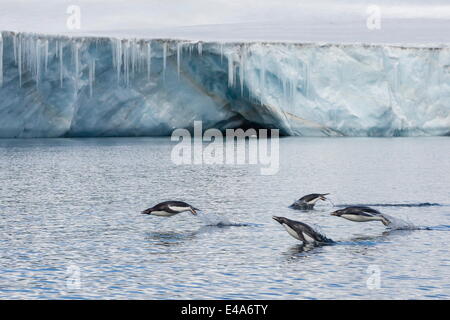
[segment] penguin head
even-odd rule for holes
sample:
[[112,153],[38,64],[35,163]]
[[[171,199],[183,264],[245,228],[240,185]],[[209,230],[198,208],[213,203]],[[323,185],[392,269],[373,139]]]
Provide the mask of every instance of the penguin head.
[[148,209],[147,209],[141,212],[141,214],[149,214],[149,216],[152,212],[153,210],[154,209],[150,208]]
[[335,216],[336,216],[340,217],[344,212],[343,213],[344,209],[340,209],[342,210],[337,210],[331,213],[330,215]]
[[189,206],[190,211],[193,215],[197,215],[197,211],[201,211],[200,210],[192,206]]
[[272,218],[276,221],[280,223],[280,224],[287,223],[287,219],[284,217],[273,216]]

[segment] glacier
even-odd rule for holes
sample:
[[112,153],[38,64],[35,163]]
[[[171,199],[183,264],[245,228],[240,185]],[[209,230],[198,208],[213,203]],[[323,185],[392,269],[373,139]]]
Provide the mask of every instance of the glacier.
[[450,135],[450,47],[446,45],[414,45],[343,43],[305,43],[250,41],[211,41],[153,38],[51,35],[25,32],[1,31],[0,43],[0,138],[128,136],[167,136],[176,128],[192,128],[195,120],[203,121],[203,128],[279,128],[282,135],[305,136],[417,136]]

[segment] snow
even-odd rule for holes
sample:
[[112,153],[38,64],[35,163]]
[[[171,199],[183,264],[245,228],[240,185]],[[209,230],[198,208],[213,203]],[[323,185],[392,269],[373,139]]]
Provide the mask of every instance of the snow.
[[[249,0],[190,0],[186,1],[170,0],[163,1],[155,0],[41,0],[2,0],[0,11],[0,30],[5,31],[30,32],[55,35],[118,37],[125,38],[157,38],[214,41],[249,41],[361,43],[448,43],[450,39],[450,5],[446,0],[425,2],[417,0],[400,1],[384,0],[316,0],[312,3],[308,0],[267,0],[263,1]],[[366,25],[370,14],[368,7],[378,5],[380,9],[381,30],[369,30]],[[80,29],[70,29],[67,21],[73,16],[73,12],[69,10],[75,4],[80,10]]]

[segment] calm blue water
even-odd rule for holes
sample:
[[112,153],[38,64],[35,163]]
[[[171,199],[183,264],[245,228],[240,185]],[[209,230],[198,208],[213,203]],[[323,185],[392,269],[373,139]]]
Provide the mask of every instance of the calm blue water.
[[[96,139],[0,140],[0,298],[165,299],[313,299],[328,298],[359,299],[450,298],[450,139],[444,138],[286,138],[280,140],[280,172],[272,176],[262,176],[256,166],[197,165],[175,166],[170,160],[171,143],[168,138],[105,138]],[[357,223],[328,215],[333,210],[331,203],[322,203],[312,212],[295,211],[287,207],[296,199],[311,192],[329,192],[333,204],[398,204],[377,208],[385,213],[431,230],[388,230],[379,222]],[[304,249],[272,219],[272,215],[284,216],[317,226],[337,244]],[[205,211],[198,217],[185,213],[169,218],[142,216],[140,211],[166,199],[181,199]],[[373,285],[370,270],[377,270],[379,285]],[[435,206],[397,206],[424,202],[439,204]],[[237,224],[230,226],[213,226],[219,222]]]

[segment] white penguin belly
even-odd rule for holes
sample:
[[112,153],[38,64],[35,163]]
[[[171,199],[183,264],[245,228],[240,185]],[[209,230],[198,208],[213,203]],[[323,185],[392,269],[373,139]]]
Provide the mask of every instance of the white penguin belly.
[[288,233],[293,237],[298,240],[302,241],[296,232],[290,227],[286,224],[283,224],[283,225]]
[[171,206],[169,206],[170,209],[174,211],[181,212],[188,211],[191,209],[187,207]]
[[351,221],[358,222],[364,222],[382,220],[378,217],[370,217],[359,215],[349,215],[343,214],[342,217]]
[[310,205],[313,204],[314,204],[319,200],[321,199],[318,197],[314,199],[306,203]]
[[169,217],[174,215],[178,213],[171,213],[163,211],[153,211],[152,210],[151,215],[160,216],[162,216]]
[[307,242],[315,242],[315,240],[309,236],[309,235],[304,232],[302,233],[304,237]]

